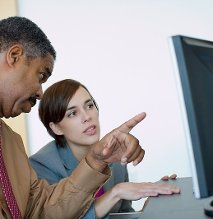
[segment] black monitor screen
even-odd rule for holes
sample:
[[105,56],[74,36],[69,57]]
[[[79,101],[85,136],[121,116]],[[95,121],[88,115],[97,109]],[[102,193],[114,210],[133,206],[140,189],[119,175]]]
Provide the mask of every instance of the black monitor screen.
[[177,68],[176,75],[178,88],[180,96],[180,103],[182,110],[182,115],[187,141],[188,150],[191,163],[193,184],[195,196],[197,198],[209,197],[209,196],[213,195],[213,42],[210,41],[177,35],[170,38],[175,64]]

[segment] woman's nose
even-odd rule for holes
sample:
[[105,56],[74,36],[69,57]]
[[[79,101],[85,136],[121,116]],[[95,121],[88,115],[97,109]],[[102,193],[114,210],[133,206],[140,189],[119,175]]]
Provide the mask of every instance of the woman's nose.
[[83,123],[88,122],[91,118],[88,112],[84,111],[83,114]]

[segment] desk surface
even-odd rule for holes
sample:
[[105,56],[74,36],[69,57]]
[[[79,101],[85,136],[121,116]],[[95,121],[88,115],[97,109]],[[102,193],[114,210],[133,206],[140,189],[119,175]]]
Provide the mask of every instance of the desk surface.
[[[211,217],[206,216],[204,212],[204,207],[209,205],[210,201],[213,200],[213,197],[208,198],[204,199],[197,199],[193,196],[192,181],[191,177],[184,178],[179,178],[175,180],[171,180],[167,182],[162,183],[169,183],[177,186],[181,188],[181,194],[175,194],[170,196],[162,195],[155,197],[150,197],[149,202],[142,213],[134,218],[141,219],[157,219],[161,218],[166,219],[210,219]],[[109,219],[123,219],[122,215],[114,217],[112,215]]]

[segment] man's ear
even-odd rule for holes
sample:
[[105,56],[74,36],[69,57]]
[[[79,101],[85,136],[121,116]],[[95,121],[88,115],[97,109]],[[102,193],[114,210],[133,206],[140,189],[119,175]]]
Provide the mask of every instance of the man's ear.
[[56,135],[63,135],[63,133],[60,129],[60,127],[56,124],[52,122],[51,123],[50,121],[49,126]]
[[23,48],[20,44],[16,44],[12,46],[8,49],[7,54],[7,62],[9,66],[13,66],[15,63],[19,61],[23,54]]

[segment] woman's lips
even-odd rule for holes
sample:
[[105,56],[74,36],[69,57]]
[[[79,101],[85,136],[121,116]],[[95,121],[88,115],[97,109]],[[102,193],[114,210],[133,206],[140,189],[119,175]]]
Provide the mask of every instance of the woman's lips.
[[87,134],[88,135],[92,135],[96,134],[96,127],[97,126],[93,125],[91,126],[90,126],[86,129],[85,129],[83,133]]

